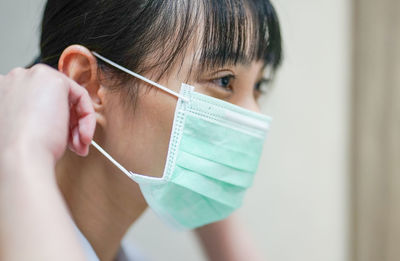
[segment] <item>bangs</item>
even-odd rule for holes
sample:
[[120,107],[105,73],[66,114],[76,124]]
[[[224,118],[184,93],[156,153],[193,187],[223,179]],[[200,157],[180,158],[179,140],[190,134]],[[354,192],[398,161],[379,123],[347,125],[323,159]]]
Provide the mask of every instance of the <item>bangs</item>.
[[[42,25],[41,48],[41,61],[56,68],[61,54],[69,45],[80,44],[135,72],[142,74],[148,72],[151,76],[159,79],[169,71],[177,64],[182,63],[184,58],[188,53],[189,47],[194,47],[196,52],[193,61],[203,69],[214,67],[263,60],[265,66],[270,66],[275,70],[281,62],[281,37],[279,23],[275,10],[269,0],[185,0],[167,1],[163,0],[143,1],[136,0],[127,2],[94,0],[90,1],[66,1],[54,0],[47,3]],[[129,81],[129,76],[99,61],[100,69],[110,72],[110,76],[121,82]]]
[[[158,13],[157,17],[149,22],[149,29],[144,35],[140,36],[142,40],[139,46],[132,46],[131,51],[131,57],[138,57],[138,49],[143,55],[143,60],[136,59],[136,65],[127,67],[138,67],[140,73],[152,71],[154,77],[159,80],[162,76],[166,74],[177,64],[181,66],[189,49],[194,48],[193,64],[197,65],[203,70],[229,65],[248,64],[254,61],[263,61],[265,66],[269,66],[275,69],[281,64],[281,37],[279,23],[276,13],[271,3],[265,0],[199,0],[195,1],[189,0],[179,0],[177,1],[162,1],[158,6],[150,1],[144,9],[150,14]],[[144,45],[147,49],[143,50]]]
[[[42,29],[40,45],[41,54],[38,60],[57,69],[62,52],[70,45],[78,44],[96,52],[122,66],[157,81],[171,72],[177,66],[181,68],[190,51],[194,50],[192,65],[202,70],[240,63],[247,64],[254,61],[263,61],[265,66],[272,68],[272,72],[280,65],[282,57],[281,36],[278,18],[273,6],[269,0],[177,0],[173,1],[159,0],[138,0],[116,1],[92,0],[47,0],[42,22]],[[98,60],[99,75],[110,80],[109,86],[117,91],[125,89],[134,102],[140,85],[129,75],[103,62]]]
[[207,68],[228,65],[234,65],[238,63],[247,64],[253,61],[261,61],[275,69],[280,65],[282,53],[281,46],[281,37],[279,23],[276,13],[272,5],[269,1],[261,0],[246,1],[236,0],[203,0],[204,23],[200,63],[203,68]]

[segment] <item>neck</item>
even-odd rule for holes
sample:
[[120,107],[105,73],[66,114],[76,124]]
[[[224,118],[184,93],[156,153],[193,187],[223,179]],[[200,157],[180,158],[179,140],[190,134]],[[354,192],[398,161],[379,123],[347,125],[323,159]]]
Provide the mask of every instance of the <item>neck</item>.
[[143,197],[137,184],[131,180],[115,167],[108,162],[109,161],[91,146],[89,155],[85,158],[79,157],[68,150],[64,156],[59,162],[56,169],[57,180],[61,191],[65,199],[75,223],[91,244],[100,260],[113,260],[118,252],[122,238],[132,223],[139,218],[147,206]]

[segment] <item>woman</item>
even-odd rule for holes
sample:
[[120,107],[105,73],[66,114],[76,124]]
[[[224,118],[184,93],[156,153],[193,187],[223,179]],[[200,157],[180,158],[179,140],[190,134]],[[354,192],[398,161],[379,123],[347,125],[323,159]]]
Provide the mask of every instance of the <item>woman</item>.
[[[44,218],[34,209],[13,209],[8,218],[4,217],[1,227],[6,229],[17,213],[32,214],[36,219],[28,221],[21,217],[16,221],[26,225],[26,229],[54,246],[54,251],[48,250],[29,236],[24,241],[36,245],[38,255],[47,253],[49,259],[58,253],[67,255],[66,260],[85,258],[92,260],[123,260],[125,253],[120,243],[127,230],[140,216],[148,205],[162,218],[170,223],[188,228],[195,228],[211,260],[257,260],[257,256],[237,222],[229,214],[240,205],[244,192],[251,184],[251,178],[258,161],[264,133],[268,127],[267,119],[258,114],[259,106],[257,102],[263,91],[265,70],[275,71],[281,61],[281,40],[277,16],[270,2],[265,0],[245,0],[119,1],[79,0],[61,1],[49,0],[45,9],[42,26],[40,62],[59,70],[64,76],[40,64],[27,71],[20,69],[0,79],[0,89],[5,93],[2,98],[1,117],[15,111],[33,112],[18,114],[23,122],[25,117],[31,117],[29,128],[24,128],[27,138],[14,142],[10,142],[26,123],[16,124],[14,120],[0,122],[1,126],[11,126],[2,139],[8,152],[3,154],[0,172],[17,187],[16,178],[24,174],[8,176],[6,172],[24,173],[24,169],[15,170],[13,155],[23,155],[22,160],[34,151],[25,149],[29,143],[39,148],[31,166],[37,172],[52,173],[52,163],[57,160],[55,171],[56,181],[74,222],[69,223],[63,203],[48,174],[39,179],[40,188],[31,188],[37,196],[27,198],[40,206],[40,199],[48,201],[41,214],[51,214]],[[14,248],[24,230],[12,230],[7,233],[14,235],[15,241],[3,242],[7,231],[3,230],[0,243],[7,251],[4,257],[19,258]],[[22,204],[12,186],[0,197],[3,209]],[[28,224],[42,225],[46,219],[54,228],[31,229]],[[13,100],[24,99],[32,106],[24,111]],[[92,147],[86,157],[78,157],[86,154],[92,137],[99,152]],[[16,89],[18,85],[36,86],[25,92]],[[75,226],[81,241],[76,241],[71,228]],[[64,151],[67,133],[71,151]],[[39,122],[32,122],[42,117],[41,110],[46,110],[47,115]],[[35,135],[35,126],[41,122],[40,133]],[[50,87],[55,85],[62,86],[58,92]],[[48,237],[61,240],[59,245]],[[87,92],[80,90],[76,83],[85,88]],[[93,136],[94,118],[97,129]],[[79,253],[80,245],[84,246],[84,251]],[[39,99],[29,100],[27,95]]]

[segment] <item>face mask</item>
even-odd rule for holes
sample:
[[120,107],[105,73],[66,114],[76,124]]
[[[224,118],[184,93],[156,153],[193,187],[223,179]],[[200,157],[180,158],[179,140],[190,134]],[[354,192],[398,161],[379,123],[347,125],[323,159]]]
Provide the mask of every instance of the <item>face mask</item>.
[[254,175],[257,169],[266,133],[269,128],[270,118],[218,99],[195,92],[192,86],[182,84],[179,94],[118,65],[98,54],[92,53],[99,59],[123,71],[171,94],[178,98],[165,168],[162,178],[145,176],[128,171],[93,141],[92,144],[130,178],[139,184],[143,195],[150,207],[163,219],[172,225],[191,229],[224,219],[241,206],[244,194],[252,184]]

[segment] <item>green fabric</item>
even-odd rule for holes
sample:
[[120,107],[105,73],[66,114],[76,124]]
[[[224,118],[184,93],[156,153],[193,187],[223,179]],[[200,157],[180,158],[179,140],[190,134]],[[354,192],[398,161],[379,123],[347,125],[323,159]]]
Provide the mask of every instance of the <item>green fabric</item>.
[[191,86],[183,85],[180,93],[190,101],[178,100],[165,171],[162,179],[152,178],[138,175],[133,179],[139,183],[143,194],[151,208],[162,218],[173,224],[187,228],[194,228],[220,220],[225,218],[242,205],[244,195],[246,191],[253,183],[254,174],[257,169],[265,137],[269,124],[269,118],[260,114],[252,112],[226,102],[200,94],[194,92]]

